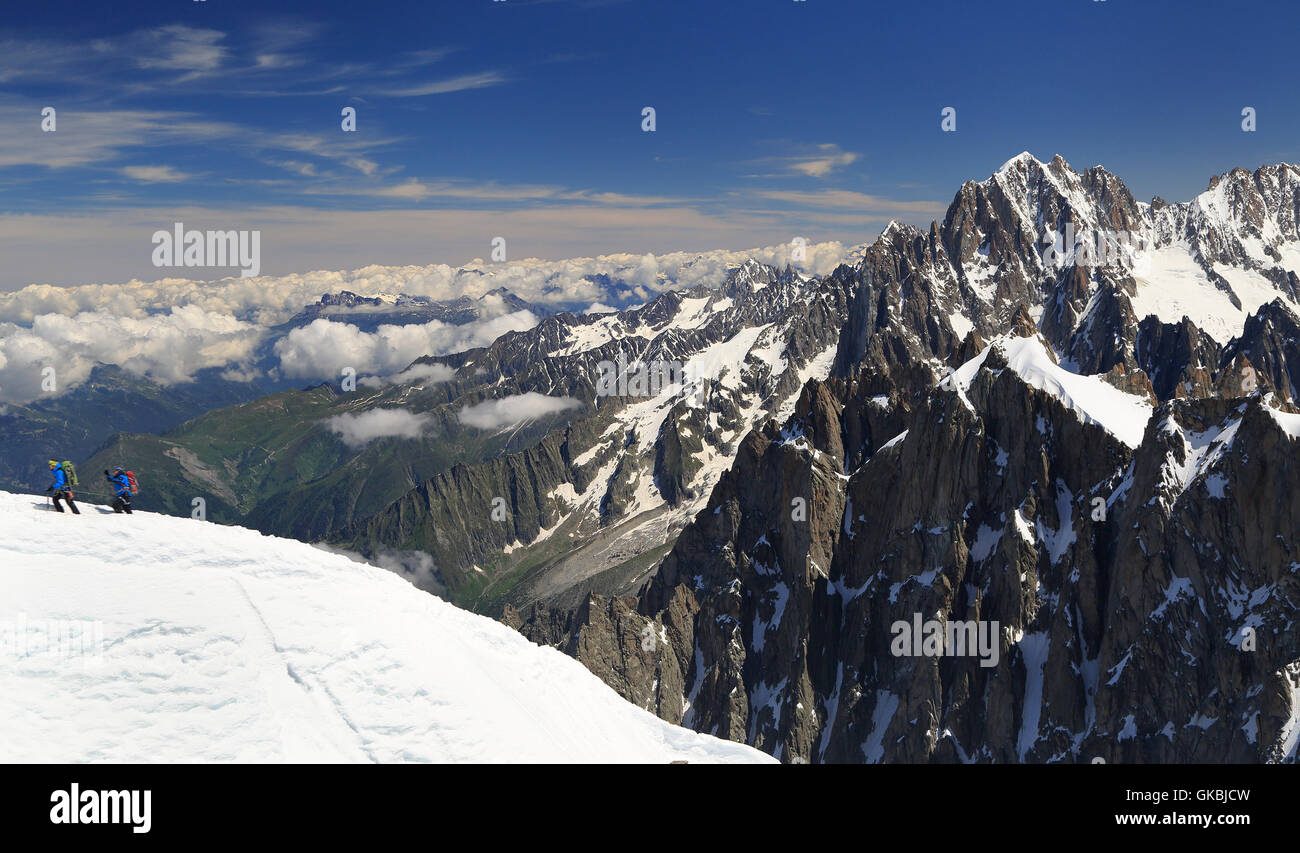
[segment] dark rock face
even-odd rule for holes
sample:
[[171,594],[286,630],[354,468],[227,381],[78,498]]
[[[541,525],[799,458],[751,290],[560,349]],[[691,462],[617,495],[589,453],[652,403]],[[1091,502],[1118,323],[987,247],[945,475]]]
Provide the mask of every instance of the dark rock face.
[[1176,324],[1161,323],[1155,316],[1148,316],[1140,323],[1136,345],[1136,358],[1149,375],[1156,395],[1163,401],[1176,397],[1202,397],[1212,393],[1212,373],[1220,362],[1222,347],[1186,318]]
[[1295,536],[1300,529],[1300,509],[1284,496],[1294,494],[1300,469],[1297,440],[1278,421],[1296,421],[1255,398],[1173,401],[1158,409],[1129,469],[1132,495],[1149,496],[1149,504],[1126,498],[1116,512],[1114,582],[1107,602],[1110,619],[1099,651],[1105,677],[1096,690],[1096,723],[1081,749],[1113,761],[1178,761],[1236,762],[1295,759],[1299,641],[1294,629],[1300,590]]
[[454,590],[469,582],[474,568],[446,559],[446,555],[473,554],[477,548],[491,547],[501,551],[512,542],[532,540],[550,522],[554,509],[544,496],[568,478],[569,462],[565,432],[552,433],[532,448],[475,465],[458,465],[409,492],[384,511],[347,531],[348,538],[362,547],[371,542],[394,543],[403,550],[418,550],[435,556],[441,582]]
[[[1005,368],[994,350],[964,395],[940,388],[912,413],[897,412],[906,431],[844,476],[839,404],[827,385],[810,386],[795,420],[752,433],[696,523],[686,530],[637,603],[594,600],[557,630],[520,619],[528,636],[566,648],[635,702],[703,731],[751,743],[790,761],[1259,761],[1294,756],[1297,641],[1293,626],[1300,601],[1300,564],[1293,549],[1300,522],[1294,502],[1276,500],[1300,486],[1300,448],[1262,398],[1178,400],[1154,412],[1141,445],[1134,450]],[[973,657],[898,657],[891,650],[893,625],[918,618],[997,624],[995,666]],[[671,639],[662,645],[625,651],[646,628]]]
[[[865,253],[861,265],[828,276],[850,295],[838,350],[827,379],[808,381],[790,418],[763,420],[747,434],[705,504],[637,595],[616,599],[590,596],[578,610],[510,612],[507,619],[530,637],[573,653],[628,698],[671,721],[758,746],[789,762],[1295,762],[1300,738],[1300,554],[1300,416],[1292,406],[1300,324],[1285,299],[1292,282],[1246,248],[1261,240],[1274,260],[1294,234],[1300,177],[1291,166],[1232,172],[1194,203],[1138,205],[1116,177],[1098,168],[1076,174],[1059,158],[1046,165],[1022,155],[985,182],[963,186],[944,220],[925,231],[894,224]],[[1223,343],[1192,321],[1141,315],[1151,284],[1124,265],[1046,261],[1040,224],[1149,232],[1155,247],[1183,244],[1229,301],[1243,302],[1213,263],[1251,270],[1273,282],[1282,296],[1250,313],[1239,336]]]
[[1229,364],[1239,356],[1247,360],[1259,373],[1258,382],[1293,401],[1300,386],[1300,321],[1279,299],[1260,307],[1258,312],[1247,318],[1242,334],[1226,348],[1221,361]]

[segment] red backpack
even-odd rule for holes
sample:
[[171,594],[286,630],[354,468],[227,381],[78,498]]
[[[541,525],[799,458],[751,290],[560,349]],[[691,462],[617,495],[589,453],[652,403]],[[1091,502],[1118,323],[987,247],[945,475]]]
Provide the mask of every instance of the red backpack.
[[128,480],[130,493],[133,495],[138,494],[139,489],[137,480],[133,472],[128,470],[124,472]]

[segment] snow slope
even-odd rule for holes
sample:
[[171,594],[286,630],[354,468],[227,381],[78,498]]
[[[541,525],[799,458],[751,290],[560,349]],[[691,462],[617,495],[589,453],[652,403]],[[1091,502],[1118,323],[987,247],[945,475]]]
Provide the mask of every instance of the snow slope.
[[[624,700],[576,661],[556,650],[535,645],[503,624],[454,607],[414,588],[398,576],[307,545],[243,529],[148,513],[117,517],[103,507],[83,504],[80,517],[50,512],[41,497],[0,492],[0,762],[398,762],[773,762],[759,751],[673,726]],[[102,645],[68,622],[102,623]],[[57,643],[59,632],[91,639],[84,649]]]
[[1229,283],[1241,304],[1237,307],[1226,290],[1217,287],[1194,257],[1186,241],[1153,249],[1142,256],[1133,271],[1136,285],[1131,305],[1138,319],[1153,314],[1163,323],[1178,323],[1185,316],[1218,342],[1224,344],[1242,333],[1246,319],[1263,305],[1279,297],[1294,310],[1299,308],[1290,297],[1256,271],[1216,263],[1214,270]]

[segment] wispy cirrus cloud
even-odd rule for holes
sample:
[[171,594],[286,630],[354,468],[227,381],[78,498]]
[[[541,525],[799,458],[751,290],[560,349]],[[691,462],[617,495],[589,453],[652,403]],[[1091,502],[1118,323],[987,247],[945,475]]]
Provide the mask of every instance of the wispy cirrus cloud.
[[851,210],[878,216],[884,215],[893,218],[929,217],[942,214],[947,208],[946,203],[926,200],[902,200],[844,189],[826,189],[813,191],[783,190],[759,190],[754,193],[760,198],[815,209]]
[[112,165],[119,162],[126,150],[229,139],[240,134],[237,126],[222,122],[208,121],[192,113],[151,110],[96,110],[75,105],[62,107],[56,113],[58,131],[44,134],[40,127],[41,103],[32,101],[0,103],[0,166],[43,166],[53,168]]
[[[547,82],[543,63],[577,58],[550,51],[542,55],[405,41],[406,51],[340,51],[341,25],[319,26],[300,21],[243,20],[229,29],[175,24],[131,29],[131,18],[122,19],[123,32],[90,40],[12,38],[0,27],[0,45],[14,51],[0,75],[18,95],[0,96],[0,188],[26,216],[56,213],[49,221],[77,229],[77,252],[38,253],[33,242],[1,239],[25,256],[5,270],[5,283],[157,275],[139,249],[139,234],[180,219],[207,227],[263,227],[269,270],[456,261],[487,254],[490,234],[509,237],[512,259],[522,251],[550,257],[613,251],[649,252],[788,241],[795,232],[810,238],[859,241],[876,217],[911,219],[932,215],[939,206],[863,193],[858,154],[832,142],[758,141],[758,149],[728,149],[730,161],[684,148],[673,135],[641,134],[629,118],[625,146],[574,138],[568,122],[544,123],[537,146],[503,138],[500,111],[479,112],[479,105],[514,100],[502,87]],[[765,163],[771,179],[746,186],[680,178],[693,170],[725,175],[737,163]],[[58,133],[40,132],[40,109],[49,102],[58,106]],[[342,106],[358,107],[358,132],[347,132],[338,123]],[[430,97],[475,92],[448,100],[431,110]],[[258,96],[302,99],[269,107]],[[497,147],[510,144],[518,156],[498,156]]]
[[180,89],[234,96],[313,97],[347,93],[397,97],[435,95],[499,85],[507,81],[506,73],[499,70],[473,72],[428,80],[428,67],[448,59],[458,49],[452,46],[405,51],[379,61],[319,62],[319,41],[324,29],[311,21],[295,20],[266,20],[249,25],[237,38],[222,30],[178,24],[144,28],[88,40],[0,36],[0,55],[7,59],[0,71],[0,84],[24,81],[63,86],[68,92],[102,92],[117,97],[173,94]]
[[860,155],[858,153],[844,150],[834,143],[822,143],[809,146],[798,146],[794,154],[760,158],[754,162],[778,168],[781,172],[775,173],[748,175],[748,177],[765,177],[798,176],[826,178],[836,171],[857,161]]
[[[393,143],[390,137],[372,134],[366,136],[276,132],[228,121],[212,120],[188,111],[97,109],[85,103],[68,103],[57,110],[57,131],[42,133],[40,101],[0,101],[0,167],[39,166],[55,169],[76,168],[101,168],[134,181],[161,183],[182,180],[187,172],[171,164],[161,163],[144,166],[122,163],[127,159],[162,159],[166,152],[220,144],[225,152],[305,177],[315,178],[325,175],[327,165],[339,165],[368,176],[376,174],[381,166],[368,155]],[[315,157],[315,162],[304,160],[303,156]]]
[[857,153],[840,150],[838,145],[828,143],[817,146],[817,153],[810,157],[804,158],[794,158],[789,161],[788,166],[794,172],[814,177],[825,177],[831,174],[835,170],[853,163],[860,157]]
[[412,201],[420,201],[430,198],[468,199],[494,201],[524,200],[553,198],[563,190],[559,188],[529,185],[518,185],[504,186],[491,183],[445,180],[428,182],[413,178],[394,185],[353,188],[320,188],[322,194],[351,194]]
[[8,83],[22,80],[61,84],[69,89],[133,91],[149,90],[151,78],[160,86],[181,84],[228,68],[233,54],[222,31],[178,24],[134,30],[120,35],[86,40],[60,40],[30,36],[0,37],[0,55],[6,56],[6,64],[0,70],[0,82]]
[[635,207],[690,203],[692,199],[664,196],[652,196],[541,185],[521,184],[501,184],[493,182],[476,182],[451,178],[425,180],[411,178],[395,184],[360,187],[352,185],[319,186],[308,190],[309,194],[362,196],[399,201],[420,202],[431,199],[445,199],[482,202],[516,202],[545,201],[557,203],[579,203]]
[[499,71],[487,71],[472,73],[408,86],[376,89],[374,94],[390,97],[417,97],[478,89],[501,85],[509,81],[507,76]]
[[358,171],[367,176],[373,175],[379,169],[379,164],[373,161],[363,157],[350,157],[344,160],[345,165]]
[[195,75],[218,71],[226,62],[231,51],[224,43],[227,34],[218,30],[176,24],[138,31],[116,39],[96,39],[89,45],[96,54],[111,58],[125,58],[133,62],[139,69],[186,72]]
[[179,171],[170,166],[162,165],[160,166],[126,166],[121,169],[122,174],[136,181],[144,183],[171,183],[189,180],[193,175]]

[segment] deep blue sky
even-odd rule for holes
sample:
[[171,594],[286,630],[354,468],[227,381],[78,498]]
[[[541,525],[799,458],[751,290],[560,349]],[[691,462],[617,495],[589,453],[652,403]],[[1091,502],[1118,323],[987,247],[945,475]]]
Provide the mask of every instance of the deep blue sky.
[[[144,228],[176,216],[202,227],[282,227],[282,254],[267,246],[266,272],[369,263],[462,262],[485,254],[495,232],[516,237],[512,253],[554,257],[583,252],[742,248],[789,239],[865,241],[891,217],[923,225],[941,214],[963,180],[984,177],[1022,149],[1045,160],[1059,152],[1077,168],[1102,163],[1125,180],[1138,198],[1188,199],[1228,167],[1300,160],[1296,4],[1065,0],[1030,2],[874,3],[831,0],[733,2],[620,0],[238,3],[233,0],[97,3],[46,0],[23,7],[7,2],[0,28],[0,225],[0,250],[17,260],[0,289],[35,281],[117,280],[138,274],[135,237],[93,222]],[[40,107],[60,110],[56,134],[39,133]],[[341,133],[339,110],[357,107],[359,132]],[[940,132],[940,109],[957,108],[958,132]],[[1258,131],[1241,132],[1242,107],[1257,109]],[[657,109],[658,131],[642,133],[640,110]],[[317,234],[318,252],[303,244],[305,233]]]

